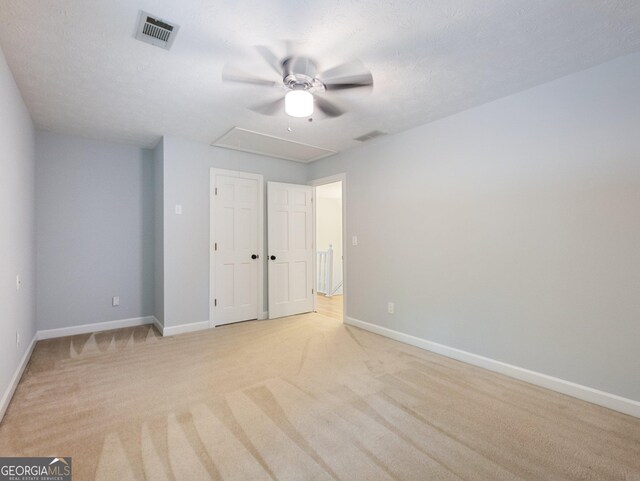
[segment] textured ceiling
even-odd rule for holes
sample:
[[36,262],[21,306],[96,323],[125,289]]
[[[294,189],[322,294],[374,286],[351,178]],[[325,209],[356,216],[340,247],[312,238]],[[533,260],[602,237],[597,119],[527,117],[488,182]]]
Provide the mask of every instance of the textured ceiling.
[[[358,144],[353,138],[375,129],[391,133],[419,125],[640,49],[640,0],[438,0],[406,1],[384,0],[262,0],[240,1],[200,0],[55,0],[0,0],[0,43],[38,128],[151,147],[164,134],[210,143],[235,126],[340,151]],[[295,40],[299,51],[315,58],[322,70],[357,57],[372,71],[376,85],[370,93],[337,92],[332,96],[351,110],[338,119],[292,120],[293,132],[287,132],[287,116],[266,117],[245,108],[278,96],[279,90],[221,82],[223,64],[231,60],[266,77],[275,76],[252,47],[263,43],[284,54],[284,40]],[[170,52],[136,41],[133,37],[140,8],[182,26]]]

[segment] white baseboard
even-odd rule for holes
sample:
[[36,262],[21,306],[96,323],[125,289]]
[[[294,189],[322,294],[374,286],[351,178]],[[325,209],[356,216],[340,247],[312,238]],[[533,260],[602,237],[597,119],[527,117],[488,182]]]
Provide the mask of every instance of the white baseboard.
[[163,326],[163,331],[162,329],[163,336],[169,336],[202,330],[205,329],[209,329],[210,325],[209,321],[202,321],[193,323],[177,325],[178,326]]
[[22,358],[14,374],[8,387],[0,400],[0,421],[1,421],[7,408],[18,385],[25,368],[29,361],[37,341],[81,334],[91,333],[150,324],[154,324],[163,336],[168,336],[205,329],[209,327],[209,322],[207,321],[165,328],[155,316],[141,317],[95,323],[62,328],[37,331],[34,336],[28,348]]
[[103,322],[48,330],[42,330],[37,332],[37,339],[42,340],[103,331],[149,324],[154,324],[163,336],[169,336],[206,329],[210,327],[209,322],[205,321],[174,326],[165,326],[154,316],[141,317]]
[[395,340],[473,365],[527,382],[623,413],[640,418],[640,402],[571,382],[478,355],[424,339],[349,317],[345,317],[345,323]]
[[153,319],[153,323],[159,332],[164,336],[164,326],[154,315]]
[[15,391],[19,383],[23,373],[29,361],[39,335],[36,332],[16,369],[12,378],[0,401],[0,422],[1,422],[8,407]]
[[96,323],[46,330],[41,330],[37,332],[37,339],[42,340],[69,336],[103,331],[149,324],[157,322],[154,316],[147,316]]

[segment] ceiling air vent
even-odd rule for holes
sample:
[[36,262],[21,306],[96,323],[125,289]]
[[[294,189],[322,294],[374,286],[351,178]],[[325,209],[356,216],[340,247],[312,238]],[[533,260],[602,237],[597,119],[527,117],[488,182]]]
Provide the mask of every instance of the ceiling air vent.
[[375,130],[368,133],[362,135],[354,139],[354,140],[362,142],[365,142],[374,138],[385,135],[387,133],[376,130]]
[[172,24],[148,14],[147,12],[141,11],[135,38],[143,42],[169,50],[173,43],[179,29],[178,25]]

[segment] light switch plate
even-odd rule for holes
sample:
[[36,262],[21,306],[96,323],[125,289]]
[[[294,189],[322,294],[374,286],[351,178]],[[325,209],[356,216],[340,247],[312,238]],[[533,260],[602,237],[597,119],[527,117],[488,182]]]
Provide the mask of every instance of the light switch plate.
[[175,212],[177,215],[181,215],[182,213],[182,206],[180,205],[175,205]]
[[114,296],[112,299],[112,306],[115,307],[119,306],[120,304],[120,300],[119,296]]
[[358,237],[354,235],[353,237],[352,235],[352,244],[353,246],[357,246],[358,244]]

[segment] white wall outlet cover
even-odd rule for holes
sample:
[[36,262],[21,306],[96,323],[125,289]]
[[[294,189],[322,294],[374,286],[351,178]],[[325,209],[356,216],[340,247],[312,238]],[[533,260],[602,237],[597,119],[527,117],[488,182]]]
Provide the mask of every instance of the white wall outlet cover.
[[112,299],[112,306],[115,307],[119,306],[120,304],[120,300],[119,296],[114,296]]
[[20,335],[19,331],[16,331],[16,346],[19,347],[20,345]]
[[182,205],[175,205],[175,214],[180,215],[182,214]]
[[389,314],[394,314],[394,303],[390,302],[388,302],[388,308],[387,310]]
[[21,285],[22,283],[19,275],[17,275],[16,278],[16,289],[19,290],[21,289]]
[[354,235],[353,237],[352,235],[352,244],[353,246],[357,246],[358,244],[358,237]]

